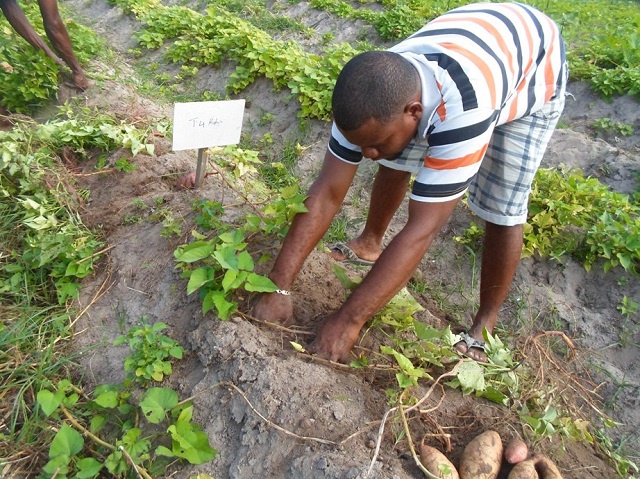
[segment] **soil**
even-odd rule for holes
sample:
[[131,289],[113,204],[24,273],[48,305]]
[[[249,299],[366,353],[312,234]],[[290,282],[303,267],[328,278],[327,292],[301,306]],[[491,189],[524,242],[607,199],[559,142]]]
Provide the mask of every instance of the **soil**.
[[[81,215],[86,224],[100,233],[109,249],[95,274],[83,282],[75,340],[88,383],[121,382],[127,348],[112,346],[115,338],[143,317],[169,325],[168,333],[189,351],[168,381],[183,398],[194,396],[195,414],[219,454],[210,464],[167,471],[167,477],[187,478],[201,471],[217,478],[423,478],[412,458],[396,415],[387,422],[374,463],[380,421],[390,406],[384,390],[396,380],[385,373],[350,369],[315,361],[292,350],[289,341],[308,344],[319,321],[339,306],[347,294],[332,271],[333,261],[320,249],[310,255],[293,289],[296,322],[289,330],[262,324],[240,314],[222,322],[211,313],[203,316],[197,295],[188,296],[173,259],[173,251],[187,240],[193,218],[190,204],[201,197],[233,204],[234,194],[217,175],[210,175],[200,189],[176,189],[177,179],[196,168],[196,151],[172,152],[169,139],[155,137],[156,155],[131,158],[136,171],[96,174],[92,162],[82,163],[77,185],[92,192]],[[629,324],[616,308],[625,296],[640,301],[640,283],[636,277],[614,270],[605,274],[599,264],[590,272],[570,259],[523,258],[510,296],[501,313],[498,334],[548,381],[557,381],[553,397],[573,405],[578,415],[591,418],[592,405],[622,424],[610,431],[622,453],[638,462],[640,447],[640,359],[638,315]],[[605,103],[584,84],[572,82],[566,110],[544,160],[545,167],[564,164],[578,167],[625,194],[636,190],[640,152],[640,108],[629,96]],[[135,61],[126,51],[136,45],[132,35],[141,26],[104,0],[66,0],[80,22],[95,29],[116,52],[117,70],[95,59],[87,68],[94,85],[81,95],[61,89],[59,103],[73,95],[84,104],[130,119],[172,119],[172,107],[135,93],[136,74],[131,65],[163,60],[157,51]],[[451,239],[461,234],[474,218],[460,205],[419,267],[427,287],[415,297],[427,308],[417,318],[438,327],[467,328],[478,297],[476,256]],[[428,382],[416,396],[429,395],[423,407],[432,411],[412,419],[412,436],[444,450],[456,465],[462,450],[472,437],[490,428],[499,431],[505,441],[517,435],[531,439],[511,410],[445,387],[428,391]],[[251,102],[245,113],[243,135],[256,143],[269,130],[277,146],[295,138],[307,147],[296,169],[302,184],[308,185],[318,171],[329,134],[328,123],[312,120],[303,133],[296,118],[297,106],[285,92],[274,92],[270,83],[260,79],[239,96]],[[529,446],[552,457],[566,478],[610,479],[618,475],[597,447],[583,443],[546,439]],[[339,42],[361,37],[366,25],[334,19],[326,13],[312,10],[305,1],[278,13],[294,16],[320,33],[337,32]],[[356,235],[363,224],[374,165],[363,165],[341,213],[348,221],[350,236]],[[139,198],[154,208],[169,208],[181,221],[183,236],[164,238],[158,221],[125,221]],[[203,68],[191,88],[223,92],[232,64],[217,69]],[[599,136],[592,128],[594,119],[608,118],[634,125],[635,134],[629,137]],[[405,213],[402,207],[389,229],[388,239],[402,228]],[[376,335],[365,337],[360,347],[376,347]],[[265,111],[275,116],[269,126],[259,126]],[[277,255],[279,243],[260,245],[263,250]],[[243,312],[250,312],[251,297],[241,298]],[[110,158],[113,162],[127,153],[116,150]],[[550,351],[564,345],[565,357]],[[167,72],[176,72],[176,65],[161,65]]]

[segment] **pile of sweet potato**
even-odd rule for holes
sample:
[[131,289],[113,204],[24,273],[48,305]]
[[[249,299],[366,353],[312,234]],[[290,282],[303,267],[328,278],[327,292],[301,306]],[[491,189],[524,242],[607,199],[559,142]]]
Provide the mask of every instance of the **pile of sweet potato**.
[[513,466],[507,479],[562,479],[560,472],[554,463],[546,456],[539,454],[529,455],[528,446],[521,440],[517,438],[504,447],[500,436],[497,432],[489,430],[476,437],[467,445],[462,453],[458,470],[439,450],[422,443],[420,447],[420,459],[424,467],[430,472],[432,476],[441,479],[496,479],[502,466],[503,459]]

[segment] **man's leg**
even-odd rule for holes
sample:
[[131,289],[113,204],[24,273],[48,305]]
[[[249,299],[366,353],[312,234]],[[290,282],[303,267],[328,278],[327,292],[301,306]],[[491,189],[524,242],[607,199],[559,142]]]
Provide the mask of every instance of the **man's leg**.
[[[396,170],[380,165],[375,178],[371,194],[368,214],[364,229],[360,235],[349,242],[348,245],[359,258],[371,261],[377,260],[381,253],[383,237],[392,218],[404,199],[410,178],[410,172]],[[331,254],[335,259],[340,260],[344,259],[342,253],[336,251]]]
[[[480,305],[468,334],[477,341],[483,341],[483,328],[493,333],[499,310],[506,299],[521,256],[523,240],[523,224],[527,218],[528,211],[527,207],[532,183],[545,151],[564,106],[564,85],[555,97],[539,111],[529,116],[496,128],[481,167],[470,187],[469,207],[486,221],[483,249],[480,291]],[[480,361],[486,360],[486,355],[479,346],[469,348],[469,340],[456,344],[457,349]]]
[[74,84],[79,88],[83,90],[89,86],[88,80],[74,54],[69,36],[65,26],[59,14],[57,0],[38,0],[44,26],[47,36],[55,49],[72,71],[72,76]]
[[44,51],[46,55],[56,61],[60,66],[64,66],[64,62],[56,55],[36,32],[15,0],[0,0],[0,7],[11,26],[15,29],[16,32],[35,48]]
[[[480,296],[480,305],[468,334],[479,341],[483,341],[483,329],[485,328],[491,333],[496,325],[498,313],[507,296],[520,260],[523,241],[523,225],[503,226],[486,222],[481,271]],[[457,347],[478,361],[486,361],[486,355],[477,348],[468,349],[463,341]]]

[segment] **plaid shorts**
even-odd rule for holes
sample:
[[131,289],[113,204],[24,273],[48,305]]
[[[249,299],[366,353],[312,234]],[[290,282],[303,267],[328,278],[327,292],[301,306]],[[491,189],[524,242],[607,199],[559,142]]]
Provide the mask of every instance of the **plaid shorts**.
[[[529,197],[533,180],[564,107],[566,80],[555,97],[545,104],[543,108],[530,115],[495,128],[488,148],[479,170],[472,180],[468,190],[468,202],[472,211],[485,221],[504,226],[511,226],[525,223],[527,219]],[[389,168],[417,173],[423,165],[428,146],[411,143],[400,156],[394,161],[380,160],[379,163]]]

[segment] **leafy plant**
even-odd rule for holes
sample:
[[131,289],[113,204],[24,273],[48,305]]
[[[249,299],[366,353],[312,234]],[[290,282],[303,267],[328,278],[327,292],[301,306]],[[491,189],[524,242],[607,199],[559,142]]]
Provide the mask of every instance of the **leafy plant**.
[[[119,386],[101,385],[96,388],[92,399],[68,380],[61,380],[56,385],[41,389],[37,395],[37,402],[43,415],[53,422],[60,421],[62,425],[52,439],[49,451],[49,460],[43,467],[41,477],[78,477],[91,478],[96,477],[102,472],[107,472],[114,476],[126,475],[130,469],[135,470],[138,476],[150,478],[152,473],[160,474],[169,463],[163,458],[181,458],[192,464],[200,464],[212,460],[218,452],[209,445],[209,439],[198,424],[192,422],[193,406],[188,402],[180,402],[177,394],[173,389],[155,387],[145,391],[138,401],[135,395]],[[154,426],[160,425],[167,433],[168,442],[154,432]],[[144,418],[147,423],[139,423],[138,417]]]
[[132,153],[153,152],[153,145],[145,142],[147,133],[103,114],[89,119],[91,111],[82,108],[77,113],[66,107],[61,109],[62,117],[43,124],[21,123],[8,132],[0,132],[0,201],[7,216],[20,218],[21,228],[15,229],[4,251],[12,260],[0,266],[0,293],[20,295],[27,276],[46,278],[54,284],[58,302],[63,303],[78,296],[78,281],[91,273],[101,244],[84,226],[73,208],[79,207],[68,198],[75,198],[66,192],[69,187],[68,180],[56,170],[56,153],[67,147],[81,157],[87,155],[87,150],[96,147],[107,151],[119,147],[131,148]]
[[623,316],[622,330],[620,334],[620,342],[623,346],[627,346],[632,343],[635,335],[640,329],[640,323],[637,319],[640,311],[640,303],[624,295],[621,304],[617,306],[617,308]]
[[[221,319],[228,319],[237,309],[237,303],[230,299],[231,293],[240,288],[253,292],[273,292],[279,288],[270,280],[253,272],[254,266],[253,257],[245,250],[247,243],[241,230],[234,231],[227,231],[219,234],[213,239],[207,240],[201,235],[193,232],[197,240],[187,245],[179,247],[174,254],[179,267],[183,272],[182,277],[188,278],[187,291],[188,295],[198,290],[203,304],[202,310],[204,315],[214,308]],[[191,265],[195,263],[200,264],[192,270]]]
[[598,440],[598,443],[604,452],[611,460],[615,467],[617,472],[620,477],[628,477],[631,479],[635,479],[640,471],[640,469],[638,465],[619,451],[619,449],[615,447],[611,438],[608,433],[607,428],[617,424],[605,424],[605,429],[596,431],[595,435]]
[[170,358],[181,359],[184,351],[177,341],[159,333],[167,328],[166,324],[158,322],[151,325],[147,323],[147,318],[143,316],[140,321],[142,325],[132,327],[125,335],[121,335],[115,342],[116,346],[127,343],[132,351],[131,355],[127,356],[124,363],[124,369],[133,380],[143,384],[152,380],[159,382],[172,372]]
[[[51,101],[55,96],[58,89],[59,76],[65,71],[40,50],[35,49],[10,26],[3,15],[0,20],[0,97],[5,108],[14,113],[31,114]],[[67,19],[67,29],[74,45],[74,51],[80,62],[84,62],[100,53],[104,53],[104,47],[94,31],[83,27]],[[37,4],[28,3],[20,6],[35,29],[42,37],[46,38],[42,25],[42,17]]]
[[611,133],[616,134],[623,136],[629,136],[633,135],[634,131],[633,125],[628,124],[616,121],[609,118],[603,118],[595,120],[592,124],[592,126],[595,130],[600,131],[607,133]]
[[134,171],[136,169],[136,165],[130,162],[127,158],[123,157],[117,160],[116,159],[115,166],[116,170],[127,173],[130,172]]

